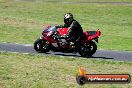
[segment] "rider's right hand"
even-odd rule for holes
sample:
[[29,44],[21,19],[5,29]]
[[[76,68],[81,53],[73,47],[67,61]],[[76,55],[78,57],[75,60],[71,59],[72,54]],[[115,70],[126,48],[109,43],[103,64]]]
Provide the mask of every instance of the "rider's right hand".
[[62,25],[57,25],[54,27],[58,28],[62,28],[64,26]]

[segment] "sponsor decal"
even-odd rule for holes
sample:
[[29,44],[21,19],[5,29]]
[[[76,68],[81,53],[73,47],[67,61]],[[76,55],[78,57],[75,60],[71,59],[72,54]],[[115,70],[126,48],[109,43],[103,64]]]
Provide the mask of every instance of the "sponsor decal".
[[87,82],[87,84],[90,83],[130,83],[131,79],[131,76],[128,74],[86,74],[85,68],[84,70],[81,65],[80,67],[79,65],[79,72],[76,78],[77,83],[80,85],[86,84]]

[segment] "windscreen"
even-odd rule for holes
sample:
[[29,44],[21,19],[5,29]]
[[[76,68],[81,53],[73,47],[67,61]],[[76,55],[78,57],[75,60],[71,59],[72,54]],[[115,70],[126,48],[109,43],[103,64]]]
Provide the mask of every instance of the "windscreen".
[[52,31],[52,32],[56,31],[56,27],[54,26],[49,27],[51,28],[46,28],[44,31],[44,32],[48,32]]

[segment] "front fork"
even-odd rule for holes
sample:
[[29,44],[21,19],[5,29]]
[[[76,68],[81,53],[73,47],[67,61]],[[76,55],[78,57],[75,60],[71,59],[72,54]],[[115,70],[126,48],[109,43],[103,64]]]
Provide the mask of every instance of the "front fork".
[[43,46],[45,46],[49,45],[49,41],[48,41],[42,36],[41,35],[39,39],[47,41],[44,43],[47,43]]

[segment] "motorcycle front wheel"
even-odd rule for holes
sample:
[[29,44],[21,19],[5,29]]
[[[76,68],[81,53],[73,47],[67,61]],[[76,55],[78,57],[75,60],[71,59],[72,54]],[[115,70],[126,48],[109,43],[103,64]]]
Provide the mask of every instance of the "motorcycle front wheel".
[[45,53],[50,51],[50,46],[51,45],[47,44],[47,41],[42,39],[40,39],[38,38],[34,43],[34,48],[37,52],[41,53]]

